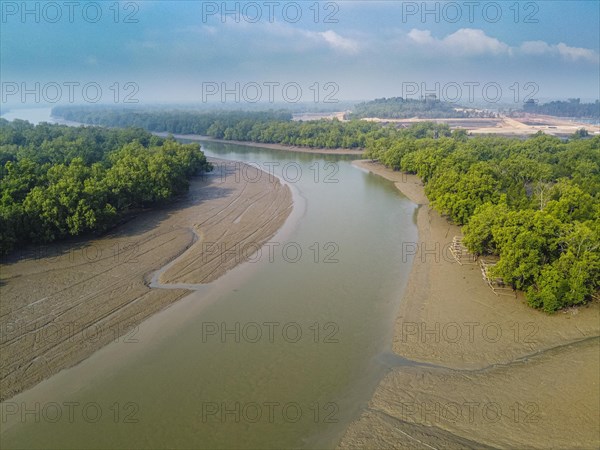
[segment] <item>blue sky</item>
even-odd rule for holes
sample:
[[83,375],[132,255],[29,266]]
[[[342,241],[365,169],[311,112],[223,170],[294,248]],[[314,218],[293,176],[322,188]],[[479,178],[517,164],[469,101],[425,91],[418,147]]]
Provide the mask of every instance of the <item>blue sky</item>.
[[[528,94],[540,99],[578,97],[595,100],[599,97],[600,1],[403,2],[398,1],[286,2],[115,1],[77,2],[71,7],[64,2],[28,2],[25,16],[22,2],[1,1],[1,73],[4,105],[43,102],[47,98],[63,103],[70,101],[64,83],[80,83],[72,89],[75,104],[86,98],[80,91],[85,83],[96,83],[102,90],[99,103],[121,103],[127,94],[143,103],[160,102],[197,102],[221,100],[222,87],[239,92],[225,97],[225,101],[269,100],[269,84],[277,101],[283,98],[283,85],[295,84],[287,97],[295,97],[294,89],[301,88],[302,99],[322,102],[327,93],[331,100],[353,100],[395,96],[426,90],[467,103],[472,93],[476,99],[495,98],[499,87],[503,103],[520,103]],[[24,100],[17,89],[35,89],[40,82],[40,99],[29,93]],[[60,95],[53,90],[48,83],[63,86]],[[224,8],[241,14],[224,14]],[[482,91],[486,85],[492,85],[487,94]]]

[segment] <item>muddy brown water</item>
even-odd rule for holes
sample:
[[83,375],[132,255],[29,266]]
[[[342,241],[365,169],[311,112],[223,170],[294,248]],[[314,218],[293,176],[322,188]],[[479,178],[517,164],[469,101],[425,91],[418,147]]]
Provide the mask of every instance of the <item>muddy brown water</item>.
[[[401,195],[390,182],[351,166],[349,157],[288,152],[207,142],[203,146],[208,155],[230,160],[250,162],[265,170],[271,170],[289,184],[295,197],[295,210],[279,233],[248,262],[240,265],[212,284],[187,287],[194,290],[190,295],[144,322],[131,339],[110,344],[74,368],[63,371],[2,405],[2,448],[334,448],[349,423],[357,418],[390,365],[389,355],[395,313],[411,267],[411,256],[403,254],[403,243],[416,241],[417,233],[413,218],[416,206]],[[251,255],[253,248],[235,249],[241,257]]]

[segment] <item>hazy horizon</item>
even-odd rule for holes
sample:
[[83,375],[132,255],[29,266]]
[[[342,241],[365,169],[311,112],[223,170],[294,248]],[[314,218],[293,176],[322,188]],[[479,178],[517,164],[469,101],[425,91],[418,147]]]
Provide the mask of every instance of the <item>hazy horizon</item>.
[[465,106],[478,102],[522,104],[524,99],[600,98],[599,74],[600,10],[595,2],[523,2],[519,3],[461,2],[125,2],[68,4],[2,2],[1,78],[3,108],[47,104],[90,104],[223,103],[251,107],[257,103],[286,102],[290,104],[303,101],[328,107],[336,102],[399,96],[413,98],[429,93]]

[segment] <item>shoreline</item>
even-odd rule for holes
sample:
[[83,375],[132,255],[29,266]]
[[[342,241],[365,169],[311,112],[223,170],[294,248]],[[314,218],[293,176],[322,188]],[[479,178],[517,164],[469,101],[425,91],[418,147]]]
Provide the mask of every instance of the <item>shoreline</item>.
[[[240,167],[237,163],[227,167],[228,160],[208,158],[226,172],[207,174],[191,180],[188,194],[171,204],[142,214],[98,238],[50,244],[42,248],[49,250],[42,256],[21,255],[17,260],[2,265],[0,314],[1,340],[0,390],[3,402],[63,370],[76,365],[110,343],[134,337],[140,323],[173,304],[191,292],[187,284],[207,285],[242,263],[251,255],[228,254],[224,256],[210,249],[260,246],[277,233],[293,210],[293,199],[289,186],[263,172],[259,182],[240,181],[230,171]],[[150,279],[156,272],[163,286],[153,287]],[[259,170],[251,165],[247,170]]]
[[364,149],[351,150],[351,149],[338,148],[332,149],[295,146],[283,144],[267,143],[259,143],[248,141],[227,140],[214,138],[207,136],[192,134],[175,134],[164,132],[153,132],[152,134],[161,137],[167,137],[170,135],[177,139],[185,139],[189,140],[239,145],[243,146],[264,148],[294,152],[317,154],[323,155],[324,154],[347,155],[359,156],[363,154]]
[[[414,446],[416,440],[409,430],[417,432],[423,445],[459,447],[462,440],[488,445],[545,447],[552,444],[583,447],[598,446],[599,424],[589,412],[596,410],[600,389],[596,379],[600,366],[599,348],[600,322],[599,302],[595,301],[577,309],[573,308],[548,315],[526,305],[524,296],[496,296],[482,279],[478,264],[460,266],[445,249],[460,229],[430,208],[421,182],[417,176],[393,171],[377,163],[363,160],[352,162],[356,166],[394,182],[398,190],[419,206],[417,213],[418,242],[407,247],[415,259],[395,320],[392,350],[399,356],[436,367],[394,368],[379,384],[368,407],[348,429],[338,448],[401,448]],[[451,421],[441,416],[432,418],[425,412],[444,402],[461,404],[467,402],[483,404],[492,400],[504,406],[504,415],[508,415],[510,406],[519,401],[534,405],[543,419],[535,423]],[[427,426],[427,433],[419,431],[414,426]],[[407,414],[407,403],[411,405]]]

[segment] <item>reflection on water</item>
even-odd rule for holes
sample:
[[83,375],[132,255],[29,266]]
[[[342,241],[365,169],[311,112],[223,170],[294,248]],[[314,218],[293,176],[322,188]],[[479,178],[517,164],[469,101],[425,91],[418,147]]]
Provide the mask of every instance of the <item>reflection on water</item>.
[[[402,261],[402,242],[416,240],[416,228],[413,222],[414,205],[400,195],[391,182],[352,167],[347,156],[304,154],[224,144],[202,144],[208,155],[271,167],[280,177],[285,167],[299,169],[300,176],[288,176],[288,181],[305,203],[303,212],[286,225],[288,231],[271,239],[272,253],[265,251],[258,262],[243,264],[203,290],[196,292],[142,324],[135,345],[111,344],[75,368],[67,370],[11,400],[15,405],[39,405],[38,424],[34,412],[2,433],[2,447],[119,448],[271,448],[334,447],[349,422],[358,416],[387,367],[395,312],[410,269],[410,260]],[[49,405],[55,402],[63,416],[54,422]],[[77,402],[72,419],[67,415],[69,402]]]

